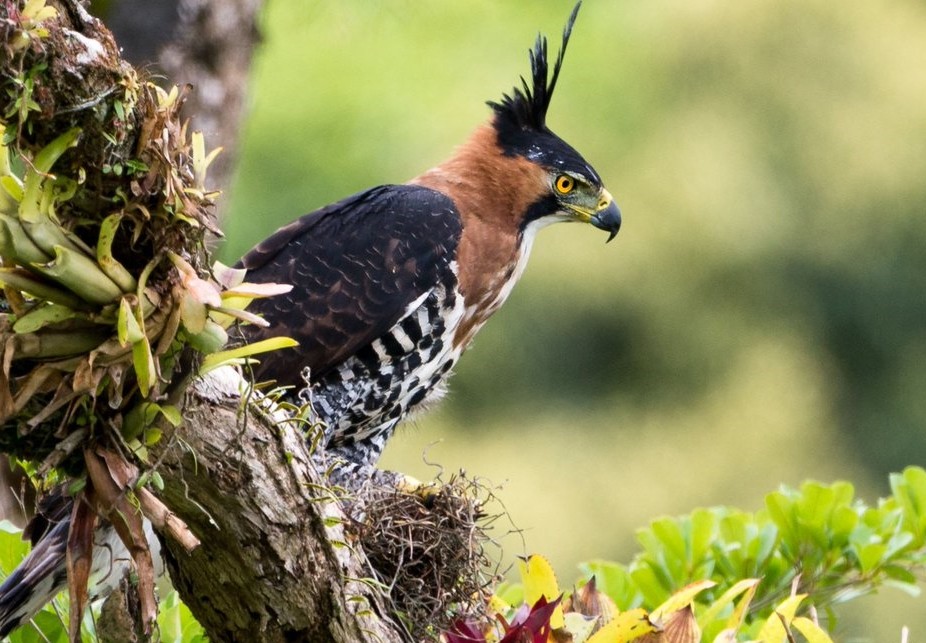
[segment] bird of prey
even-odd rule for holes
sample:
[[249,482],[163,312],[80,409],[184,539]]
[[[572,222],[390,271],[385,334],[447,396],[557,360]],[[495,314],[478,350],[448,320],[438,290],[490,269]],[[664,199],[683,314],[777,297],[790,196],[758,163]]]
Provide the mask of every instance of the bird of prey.
[[[613,238],[621,224],[620,211],[595,170],[582,156],[547,127],[546,116],[579,5],[575,5],[564,30],[561,48],[550,73],[546,39],[539,36],[530,53],[531,79],[490,105],[492,114],[448,160],[405,184],[375,187],[300,218],[256,246],[239,261],[250,281],[288,283],[295,287],[289,294],[256,301],[252,306],[270,325],[247,332],[249,341],[282,334],[298,340],[298,348],[273,354],[254,369],[256,378],[294,387],[295,395],[311,403],[326,427],[324,443],[327,453],[344,463],[339,472],[369,473],[398,423],[410,412],[441,395],[450,371],[482,325],[504,302],[523,271],[537,230],[556,221],[584,222],[605,231]],[[0,635],[6,635],[49,601],[66,583],[65,553],[70,511],[53,511],[40,519],[32,552],[0,588]],[[117,582],[123,570],[112,559],[130,560],[110,530],[98,529],[95,564]]]
[[531,78],[496,102],[488,102],[493,114],[448,160],[405,184],[375,187],[301,217],[256,246],[240,260],[250,280],[293,284],[290,295],[258,300],[250,308],[270,322],[269,328],[251,327],[250,340],[289,335],[300,343],[296,350],[276,352],[256,369],[255,377],[294,387],[303,402],[310,402],[327,429],[322,444],[351,469],[374,465],[397,424],[410,412],[439,397],[455,363],[488,318],[503,304],[523,271],[537,230],[554,222],[584,222],[607,231],[612,239],[621,225],[621,213],[598,174],[580,154],[547,127],[546,116],[579,5],[575,5],[565,28],[561,47],[550,75],[546,39],[540,36],[530,53]]

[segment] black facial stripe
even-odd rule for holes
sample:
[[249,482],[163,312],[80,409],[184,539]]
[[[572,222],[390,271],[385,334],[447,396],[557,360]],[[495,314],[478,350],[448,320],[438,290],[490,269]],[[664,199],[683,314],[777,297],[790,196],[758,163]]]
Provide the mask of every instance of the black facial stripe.
[[554,195],[550,194],[542,197],[530,205],[525,213],[520,226],[521,232],[530,223],[538,219],[556,212],[561,209],[559,202]]

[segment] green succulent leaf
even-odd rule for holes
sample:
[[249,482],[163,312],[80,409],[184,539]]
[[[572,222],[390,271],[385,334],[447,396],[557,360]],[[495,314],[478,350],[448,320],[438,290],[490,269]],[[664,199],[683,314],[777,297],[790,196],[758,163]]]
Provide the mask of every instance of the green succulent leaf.
[[14,333],[29,333],[37,331],[47,325],[62,322],[73,318],[77,313],[69,307],[52,303],[37,306],[21,317],[17,319],[13,326]]
[[240,360],[246,359],[258,354],[298,346],[298,342],[288,337],[275,337],[232,349],[207,355],[200,368],[200,374],[204,374],[227,363],[240,363]]

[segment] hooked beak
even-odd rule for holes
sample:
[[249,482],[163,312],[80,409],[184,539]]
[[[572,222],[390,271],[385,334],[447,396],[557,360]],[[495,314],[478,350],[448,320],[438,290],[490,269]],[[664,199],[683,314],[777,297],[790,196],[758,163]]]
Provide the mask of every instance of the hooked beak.
[[589,222],[596,227],[603,230],[608,231],[610,235],[606,242],[610,242],[617,234],[621,225],[621,214],[617,205],[608,191],[602,188],[600,195],[598,208],[595,214],[590,218]]

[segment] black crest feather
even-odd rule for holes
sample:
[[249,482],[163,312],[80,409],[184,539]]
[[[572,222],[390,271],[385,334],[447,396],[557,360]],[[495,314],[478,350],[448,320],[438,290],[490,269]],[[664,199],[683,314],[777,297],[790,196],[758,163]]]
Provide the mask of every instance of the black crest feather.
[[534,46],[529,52],[532,76],[532,85],[522,75],[521,79],[522,87],[515,87],[510,95],[505,93],[500,102],[489,101],[489,105],[500,119],[507,121],[506,125],[521,129],[541,131],[546,129],[545,121],[547,112],[563,61],[564,56],[578,12],[581,6],[581,0],[578,1],[573,9],[564,28],[561,47],[554,65],[552,77],[549,77],[548,69],[547,38],[539,33]]

